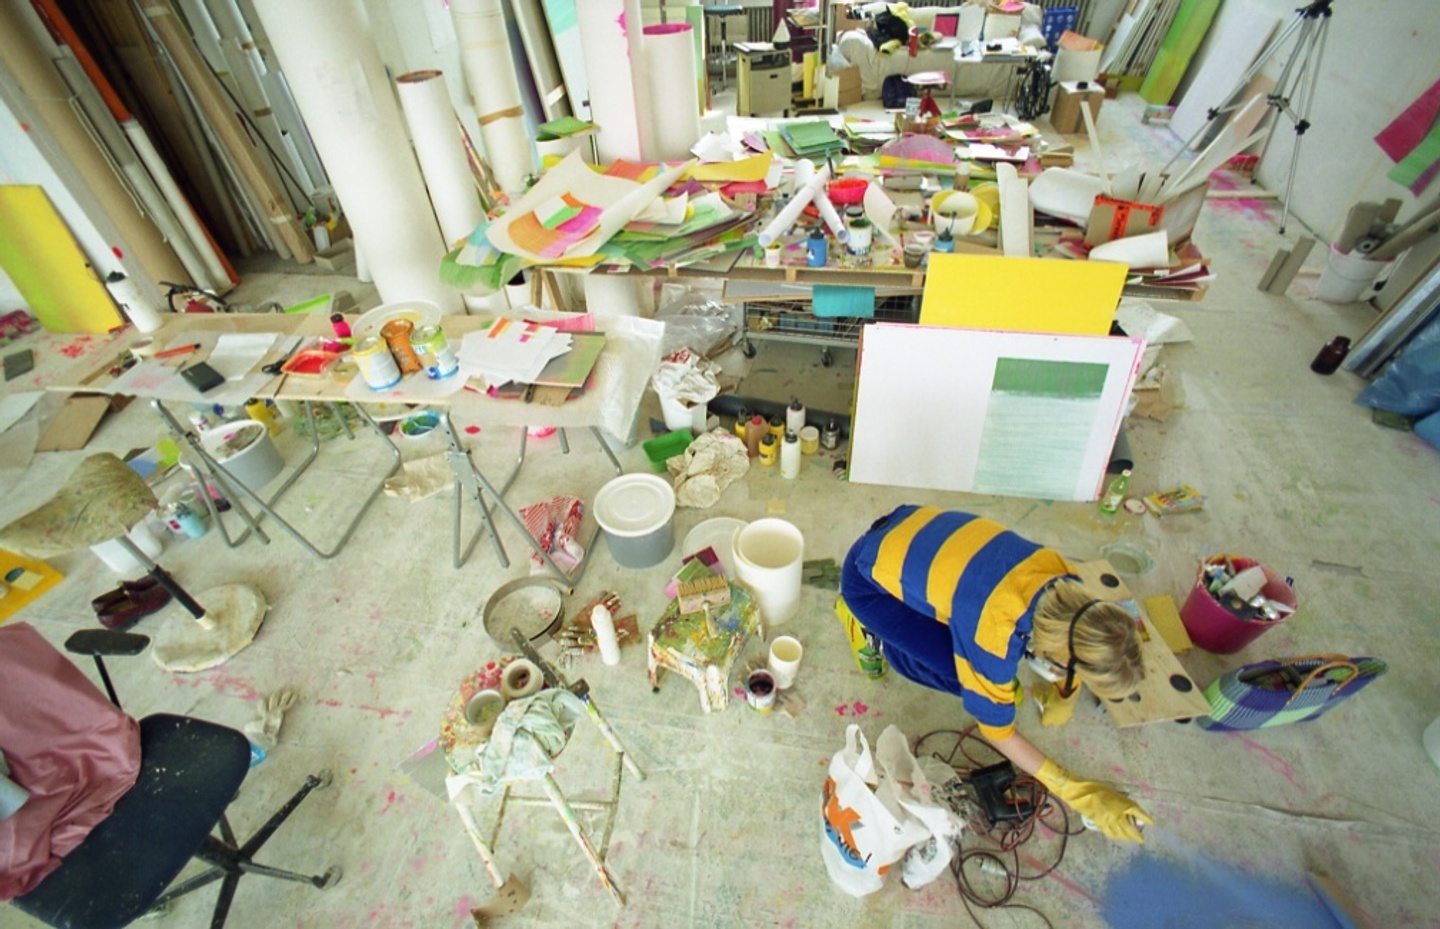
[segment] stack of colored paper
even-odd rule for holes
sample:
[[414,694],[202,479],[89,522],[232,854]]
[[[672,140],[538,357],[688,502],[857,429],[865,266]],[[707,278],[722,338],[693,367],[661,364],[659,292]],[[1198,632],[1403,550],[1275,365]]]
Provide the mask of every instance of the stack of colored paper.
[[572,344],[572,336],[555,328],[520,319],[499,317],[484,329],[466,334],[457,353],[459,363],[465,376],[482,376],[492,386],[500,386],[510,382],[533,383],[549,362],[569,352]]
[[829,123],[823,120],[783,124],[780,131],[785,140],[798,157],[823,156],[843,150],[844,144]]

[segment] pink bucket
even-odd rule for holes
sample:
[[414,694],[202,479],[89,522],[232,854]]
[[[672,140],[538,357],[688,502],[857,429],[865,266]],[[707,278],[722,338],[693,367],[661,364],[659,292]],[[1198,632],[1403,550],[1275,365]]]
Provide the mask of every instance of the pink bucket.
[[[1266,631],[1290,618],[1288,614],[1274,620],[1245,620],[1228,610],[1207,591],[1204,569],[1209,565],[1229,563],[1236,573],[1257,565],[1255,560],[1239,556],[1215,555],[1203,561],[1197,573],[1197,581],[1179,612],[1182,622],[1195,646],[1216,654],[1232,654],[1239,651]],[[1261,564],[1266,581],[1260,592],[1268,598],[1296,609],[1298,603],[1294,591],[1286,581]]]

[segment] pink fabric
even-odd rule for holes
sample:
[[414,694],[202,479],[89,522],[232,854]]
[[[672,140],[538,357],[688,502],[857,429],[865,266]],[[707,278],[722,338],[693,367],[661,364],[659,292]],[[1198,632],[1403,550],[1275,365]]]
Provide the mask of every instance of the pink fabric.
[[32,796],[14,815],[0,822],[0,903],[34,889],[112,810],[116,801],[134,785],[140,768],[140,745],[138,723],[113,706],[82,672],[27,623],[13,623],[0,628],[0,746],[12,770],[10,777]]

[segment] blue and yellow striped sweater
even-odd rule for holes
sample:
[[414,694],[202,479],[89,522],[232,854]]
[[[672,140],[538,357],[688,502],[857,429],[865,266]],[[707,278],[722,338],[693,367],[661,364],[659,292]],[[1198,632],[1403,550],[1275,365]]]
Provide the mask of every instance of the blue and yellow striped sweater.
[[885,643],[885,654],[897,671],[921,683],[957,694],[988,737],[1004,738],[1013,732],[1015,715],[1013,682],[1033,624],[1033,610],[1040,594],[1057,578],[1069,575],[1069,567],[1059,553],[1027,540],[992,520],[966,513],[906,505],[880,520],[850,548],[842,581],[842,594],[861,623]]

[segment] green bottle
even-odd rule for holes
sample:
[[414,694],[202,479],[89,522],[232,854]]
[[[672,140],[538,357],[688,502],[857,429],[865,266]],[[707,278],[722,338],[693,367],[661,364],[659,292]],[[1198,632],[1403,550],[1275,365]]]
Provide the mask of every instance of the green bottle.
[[1123,502],[1128,490],[1128,486],[1131,470],[1125,469],[1109,485],[1099,504],[1100,512],[1110,515],[1115,514]]

